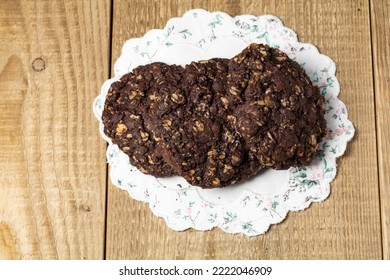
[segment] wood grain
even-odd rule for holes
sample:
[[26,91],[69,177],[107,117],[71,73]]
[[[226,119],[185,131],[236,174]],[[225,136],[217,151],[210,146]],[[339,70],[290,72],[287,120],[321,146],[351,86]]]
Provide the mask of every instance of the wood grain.
[[383,255],[384,259],[390,259],[390,155],[390,143],[389,145],[390,131],[389,115],[390,107],[390,21],[389,17],[390,13],[390,1],[371,1],[371,23],[374,67],[376,116],[379,170],[380,193],[381,209],[382,230],[383,248]]
[[106,184],[105,144],[98,134],[98,125],[91,110],[93,98],[97,95],[100,85],[109,75],[109,47],[110,1],[59,1],[15,1],[0,1],[0,173],[0,259],[102,259],[104,250],[105,198]]
[[341,85],[341,99],[346,103],[350,117],[357,130],[355,138],[348,146],[345,156],[338,160],[338,175],[333,183],[331,196],[324,202],[315,204],[302,213],[291,212],[283,223],[272,227],[266,235],[251,238],[239,235],[224,234],[219,228],[206,232],[191,230],[184,232],[176,232],[168,228],[162,219],[154,217],[147,205],[132,199],[124,192],[109,184],[108,189],[106,258],[111,259],[381,259],[382,254],[376,146],[375,121],[371,52],[369,5],[369,1],[307,1],[303,0],[289,1],[173,1],[153,0],[149,1],[133,0],[115,0],[114,5],[112,59],[112,65],[118,57],[123,44],[129,38],[142,36],[148,30],[154,28],[163,28],[169,18],[182,15],[186,11],[192,8],[203,8],[210,11],[221,10],[233,15],[244,14],[273,14],[282,19],[285,24],[297,32],[301,41],[313,43],[323,52],[335,60],[338,69],[337,76]]

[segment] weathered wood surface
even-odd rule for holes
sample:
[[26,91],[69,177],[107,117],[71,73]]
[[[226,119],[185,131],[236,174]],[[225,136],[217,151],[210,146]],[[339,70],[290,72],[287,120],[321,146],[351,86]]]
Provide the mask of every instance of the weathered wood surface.
[[[44,0],[18,1],[0,1],[0,169],[0,259],[293,259],[390,259],[390,241],[389,225],[390,195],[389,124],[390,22],[388,18],[390,7],[389,1],[312,1],[296,0],[292,1],[156,0],[54,1]],[[211,11],[222,10],[232,15],[247,14],[274,14],[298,34],[300,41],[312,43],[336,62],[338,79],[341,86],[340,99],[346,103],[350,118],[356,128],[356,135],[342,158],[338,160],[338,175],[332,184],[330,197],[322,203],[316,203],[303,212],[291,212],[283,223],[272,227],[267,234],[252,238],[224,233],[218,229],[206,232],[191,230],[180,232],[171,231],[162,219],[154,216],[146,205],[133,199],[106,180],[105,144],[98,132],[98,125],[91,110],[92,102],[104,80],[110,77],[110,70],[127,38],[143,36],[149,29],[163,28],[169,18],[181,15],[191,8],[203,8]]]
[[0,8],[0,233],[0,259],[100,259],[104,257],[105,206],[106,182],[105,143],[97,133],[98,125],[91,110],[92,102],[99,90],[100,86],[109,74],[110,16],[111,3],[107,1],[38,1],[0,1]]

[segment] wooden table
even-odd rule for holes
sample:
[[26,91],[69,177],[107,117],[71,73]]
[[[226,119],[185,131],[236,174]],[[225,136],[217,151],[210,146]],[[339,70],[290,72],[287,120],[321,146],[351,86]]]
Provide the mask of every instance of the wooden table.
[[[43,1],[0,0],[0,259],[390,259],[390,136],[388,112],[390,108],[390,1],[383,0],[339,1],[334,0],[320,1],[297,0],[293,1],[202,1],[124,0],[104,1],[48,0]],[[109,182],[105,154],[106,144],[98,133],[98,123],[92,114],[92,103],[102,83],[112,75],[112,65],[118,57],[123,43],[129,38],[142,36],[150,28],[163,28],[169,18],[180,15],[192,8],[203,8],[211,11],[222,10],[232,15],[245,14],[274,14],[299,35],[300,41],[312,43],[336,62],[341,91],[340,99],[346,103],[350,118],[356,128],[356,136],[348,146],[345,156],[338,160],[338,175],[333,183],[331,196],[324,203],[316,203],[303,212],[291,212],[283,223],[272,227],[267,234],[252,238],[224,233],[218,229],[207,232],[191,230],[180,232],[171,231],[162,219],[154,216],[146,205],[132,199]]]

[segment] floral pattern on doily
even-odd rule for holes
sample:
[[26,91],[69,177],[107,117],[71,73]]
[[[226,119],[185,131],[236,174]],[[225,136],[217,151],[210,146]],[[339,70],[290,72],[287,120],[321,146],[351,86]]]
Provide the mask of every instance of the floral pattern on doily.
[[[163,30],[150,30],[142,38],[130,39],[124,44],[121,55],[114,66],[115,77],[105,82],[99,95],[94,102],[94,112],[100,123],[100,133],[109,144],[107,151],[107,160],[111,167],[110,176],[113,184],[126,191],[135,199],[149,203],[151,211],[156,215],[164,218],[170,228],[177,230],[184,230],[190,228],[201,230],[207,230],[218,227],[229,233],[242,233],[249,236],[255,236],[266,232],[270,225],[283,221],[289,211],[303,210],[313,202],[322,201],[328,197],[330,190],[330,182],[336,177],[336,159],[344,153],[347,143],[354,136],[354,127],[348,119],[346,106],[337,98],[340,88],[335,75],[335,64],[330,58],[320,53],[313,45],[299,42],[294,31],[284,26],[277,17],[270,15],[258,16],[244,15],[232,17],[222,12],[209,12],[199,9],[189,11],[181,17],[170,19]],[[289,168],[288,173],[288,184],[276,194],[257,193],[243,189],[237,200],[227,204],[220,204],[208,201],[202,198],[197,187],[192,186],[187,183],[172,181],[172,185],[162,183],[156,178],[143,174],[130,164],[126,155],[119,150],[104,133],[101,118],[106,94],[112,82],[116,81],[124,74],[141,65],[156,61],[162,61],[165,53],[177,46],[190,46],[198,48],[205,53],[212,48],[215,41],[233,39],[246,45],[253,43],[263,43],[282,50],[292,59],[298,62],[306,71],[313,83],[320,87],[320,92],[326,99],[327,134],[320,144],[316,157],[310,166],[299,168]]]

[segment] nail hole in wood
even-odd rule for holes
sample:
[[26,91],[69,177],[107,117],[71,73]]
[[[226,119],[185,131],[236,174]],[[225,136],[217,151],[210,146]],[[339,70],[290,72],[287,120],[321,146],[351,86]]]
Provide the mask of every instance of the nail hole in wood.
[[35,59],[34,59],[32,63],[32,67],[35,72],[40,72],[44,70],[45,70],[46,66],[45,60],[44,60],[40,57]]

